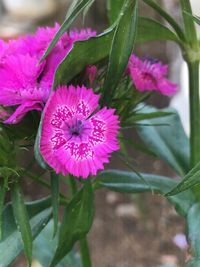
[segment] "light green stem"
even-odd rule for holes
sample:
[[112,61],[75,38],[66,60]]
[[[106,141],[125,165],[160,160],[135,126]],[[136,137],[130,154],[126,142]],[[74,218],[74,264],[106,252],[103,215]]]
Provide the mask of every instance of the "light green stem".
[[189,75],[189,80],[190,100],[190,143],[191,163],[191,168],[200,161],[200,105],[199,84],[199,61],[194,61],[196,62],[188,63]]

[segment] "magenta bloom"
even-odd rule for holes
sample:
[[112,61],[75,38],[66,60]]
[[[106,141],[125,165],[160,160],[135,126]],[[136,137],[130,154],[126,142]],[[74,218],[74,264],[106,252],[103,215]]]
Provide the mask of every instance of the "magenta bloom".
[[97,33],[89,28],[85,28],[87,29],[81,29],[80,31],[76,29],[69,32],[69,36],[72,41],[73,42],[77,41],[86,40],[90,38],[91,37],[97,36],[96,35]]
[[103,164],[109,162],[108,158],[112,152],[118,150],[119,146],[117,140],[117,135],[119,127],[119,123],[118,116],[114,115],[115,110],[104,108],[98,111],[97,112],[99,96],[94,94],[92,89],[86,89],[84,86],[80,87],[68,86],[70,87],[62,86],[53,92],[46,105],[44,110],[40,146],[41,153],[46,162],[59,173],[60,172],[64,175],[69,173],[75,176],[86,178],[90,175],[96,175],[97,171],[104,168]]
[[154,91],[152,90],[158,91],[163,94],[166,95],[170,96],[176,93],[177,89],[177,85],[173,83],[166,78],[166,76],[168,72],[168,66],[166,65],[162,65],[161,62],[152,62],[152,60],[145,59],[143,60],[139,59],[139,58],[132,54],[129,61],[128,66],[128,72],[130,75],[137,90],[141,92],[148,91]]
[[87,79],[88,77],[91,85],[94,81],[97,73],[97,67],[94,65],[89,65],[86,67],[86,70],[85,75]]
[[47,27],[38,29],[34,35],[28,35],[11,40],[7,43],[0,40],[0,78],[1,76],[0,85],[0,105],[7,106],[18,106],[15,112],[3,123],[11,123],[9,124],[18,123],[23,118],[28,111],[33,110],[41,111],[49,96],[52,86],[55,73],[58,66],[71,49],[75,40],[85,40],[97,33],[89,29],[78,31],[72,31],[69,35],[66,33],[62,36],[54,48],[43,63],[39,65],[38,61],[45,51],[55,34],[59,29],[59,24],[55,24],[54,28]]
[[16,123],[20,121],[26,113],[30,110],[42,110],[44,105],[49,95],[49,87],[43,81],[39,79],[44,67],[45,63],[38,65],[37,59],[28,55],[18,55],[14,56],[10,56],[5,58],[3,63],[0,66],[0,105],[7,106],[13,106],[20,105],[12,115],[3,123]]

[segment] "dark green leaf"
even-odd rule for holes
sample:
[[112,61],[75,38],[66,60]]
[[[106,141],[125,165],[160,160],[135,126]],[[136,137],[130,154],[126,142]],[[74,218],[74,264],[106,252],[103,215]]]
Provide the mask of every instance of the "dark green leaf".
[[[164,195],[167,192],[176,185],[178,182],[174,180],[167,177],[151,174],[141,173],[143,180],[137,174],[133,172],[113,170],[103,171],[103,172],[99,173],[94,183],[94,188],[100,188],[104,187],[110,190],[125,193],[133,193],[152,192]],[[186,215],[188,210],[191,206],[195,200],[192,192],[189,191],[172,197],[168,197],[169,201],[173,203],[179,213],[184,216]]]
[[126,0],[107,0],[107,6],[108,16],[110,24],[111,25],[116,21],[122,8],[125,1]]
[[139,43],[148,42],[146,41],[163,40],[170,40],[179,43],[179,40],[175,33],[168,28],[156,21],[152,19],[144,17],[139,17],[138,20],[138,25],[137,38],[136,42]]
[[113,38],[110,53],[107,73],[103,88],[102,103],[104,105],[110,104],[111,100],[114,95],[115,90],[127,66],[129,58],[132,52],[136,37],[137,28],[138,8],[138,0],[125,0],[122,10],[120,13],[119,18]]
[[41,134],[42,126],[42,122],[43,114],[41,117],[40,123],[39,125],[37,134],[34,146],[34,154],[35,158],[40,166],[44,169],[50,170],[50,168],[44,160],[41,154],[40,149],[40,144]]
[[55,74],[54,87],[55,89],[59,85],[67,84],[78,74],[85,69],[86,66],[90,64],[94,64],[103,59],[107,57],[109,53],[112,39],[114,32],[113,28],[108,31],[98,36],[87,39],[89,40],[75,42],[73,48],[59,66]]
[[[40,234],[34,242],[33,245],[33,255],[44,267],[49,265],[55,252],[57,245],[57,241],[58,237],[56,236],[52,241],[52,237],[54,230],[54,225],[53,221],[50,221],[43,231]],[[80,267],[82,266],[80,258],[78,254],[73,250],[71,251],[70,251],[68,255],[61,260],[57,265],[57,267]]]
[[54,227],[54,231],[53,235],[54,237],[57,231],[58,223],[58,217],[59,201],[59,176],[53,172],[51,174],[51,184],[52,200],[53,213]]
[[16,223],[19,228],[23,242],[24,249],[25,253],[29,266],[31,266],[32,260],[32,235],[31,228],[29,223],[29,219],[26,207],[24,201],[23,192],[22,194],[21,189],[18,183],[15,183],[13,187],[11,193],[12,191],[12,201],[13,211]]
[[90,5],[93,0],[82,0],[78,2],[77,3],[73,8],[72,8],[70,13],[68,13],[68,15],[58,31],[51,42],[41,60],[41,61],[44,60],[54,47],[58,41],[61,36],[68,30],[72,23],[81,12],[89,5]]
[[192,17],[195,22],[200,25],[200,17],[195,15],[192,16]]
[[200,162],[197,164],[196,164],[194,168],[192,168],[179,184],[169,192],[165,195],[172,196],[170,195],[175,195],[181,192],[191,188],[200,184]]
[[[0,244],[0,251],[4,253],[0,253],[0,261],[1,267],[8,267],[13,261],[21,252],[23,248],[23,245],[21,239],[21,234],[16,230],[11,234],[2,242]],[[32,229],[33,238],[35,238],[45,226],[48,222],[51,217],[51,209],[46,209],[32,218],[30,221],[31,231]]]
[[[190,157],[189,141],[185,133],[179,117],[176,111],[170,108],[166,108],[159,111],[175,113],[173,115],[166,117],[155,119],[147,120],[143,120],[142,124],[143,123],[149,125],[147,126],[143,125],[139,125],[137,128],[139,134],[143,141],[147,146],[149,148],[167,163],[179,174],[183,177],[189,170],[189,159]],[[145,107],[142,111],[147,113],[152,112],[156,112],[157,109],[150,107]],[[163,126],[154,126],[157,124],[163,124]]]
[[94,213],[94,200],[93,191],[89,180],[87,180],[84,185],[83,189],[77,193],[67,207],[61,224],[59,237],[58,246],[55,254],[50,266],[53,267],[72,249],[76,241],[84,237],[88,232],[91,227],[93,221]]
[[200,230],[199,232],[200,226],[200,204],[198,203],[196,203],[196,204],[192,206],[188,213],[187,218],[188,234],[188,238],[191,245],[192,250],[191,248],[192,257],[186,266],[189,267],[200,267]]
[[5,198],[6,193],[7,189],[6,187],[8,186],[3,182],[1,183],[0,184],[0,241],[2,238],[2,220],[3,210]]
[[170,112],[157,111],[157,112],[141,113],[136,113],[132,116],[126,120],[126,123],[132,123],[138,121],[144,120],[147,119],[151,119],[163,117],[169,116],[173,114],[174,113]]
[[[2,240],[4,240],[10,235],[16,231],[17,231],[17,225],[16,225],[13,213],[12,204],[10,203],[6,205],[3,212],[2,229]],[[49,197],[45,198],[43,198],[43,199],[31,202],[27,202],[26,205],[29,216],[30,219],[37,215],[37,214],[50,207],[51,207],[51,198]]]

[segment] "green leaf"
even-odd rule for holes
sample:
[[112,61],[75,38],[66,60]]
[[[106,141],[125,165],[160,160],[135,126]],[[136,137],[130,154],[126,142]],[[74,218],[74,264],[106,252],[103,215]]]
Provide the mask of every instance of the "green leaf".
[[180,0],[181,7],[182,11],[183,21],[184,22],[185,34],[187,38],[186,41],[187,41],[193,46],[198,46],[197,36],[196,32],[195,27],[192,16],[192,10],[190,0]]
[[115,30],[113,28],[108,31],[102,34],[84,41],[79,41],[74,43],[74,45],[72,49],[61,63],[58,68],[55,75],[54,84],[54,89],[59,85],[67,84],[78,74],[85,69],[86,65],[94,64],[103,59],[107,57],[109,53],[113,35]]
[[[51,236],[52,237],[54,230],[54,225],[53,221],[50,221],[34,242],[33,245],[33,256],[45,267],[49,265],[52,259],[52,254],[54,256],[58,241],[58,237],[56,234],[56,237],[52,240]],[[82,266],[80,258],[78,254],[73,250],[71,251],[70,251],[68,255],[61,260],[57,265],[57,267],[80,267]]]
[[[189,160],[190,156],[189,141],[185,133],[178,114],[175,110],[170,108],[166,108],[159,111],[175,113],[173,115],[156,119],[144,120],[141,122],[147,125],[139,125],[137,128],[139,134],[143,141],[147,146],[150,149],[173,168],[177,173],[183,176],[189,171]],[[147,113],[151,112],[156,112],[158,109],[151,107],[145,107],[142,111]],[[162,124],[162,126],[158,126],[155,124]]]
[[58,225],[58,217],[59,201],[59,176],[53,172],[51,172],[51,184],[52,200],[53,213],[54,227],[54,231],[53,235],[54,237],[57,231]]
[[41,136],[42,124],[43,116],[42,114],[41,118],[37,133],[34,146],[34,154],[35,158],[40,166],[44,169],[49,170],[51,169],[47,164],[43,158],[40,151],[40,142]]
[[[5,197],[7,189],[7,186],[4,181],[1,183],[0,184],[0,241],[2,238],[2,218],[4,205]],[[5,179],[4,177],[3,179]]]
[[168,40],[173,41],[178,43],[180,42],[179,39],[174,32],[160,23],[152,19],[144,17],[140,17],[139,16],[138,21],[137,39],[136,41],[137,43],[141,43],[149,41],[160,40]]
[[110,53],[107,73],[103,88],[102,103],[104,105],[109,105],[114,94],[115,90],[118,85],[119,81],[125,70],[127,66],[129,58],[132,52],[136,37],[137,28],[138,8],[138,0],[125,0],[122,10],[122,12],[120,12],[119,19],[113,38]]
[[193,20],[198,24],[200,25],[200,17],[195,15],[192,15]]
[[197,204],[193,205],[189,211],[187,216],[188,238],[191,245],[191,247],[192,259],[187,263],[186,267],[200,267],[200,231],[199,233],[200,225],[200,203],[195,203]]
[[126,123],[132,123],[138,121],[144,120],[147,119],[151,119],[163,117],[169,116],[175,113],[170,112],[158,111],[154,111],[156,112],[142,113],[136,113],[132,115],[134,116],[132,116],[126,120]]
[[[151,174],[141,173],[142,179],[134,172],[123,171],[115,170],[108,170],[106,171],[100,172],[94,182],[94,188],[98,189],[104,187],[110,190],[118,192],[127,193],[133,193],[152,192],[164,195],[167,192],[176,185],[178,182],[174,180],[164,176],[157,175]],[[193,193],[188,191],[175,196],[169,197],[168,196],[168,200],[176,207],[178,213],[184,216],[186,215],[188,210],[195,201]]]
[[18,225],[21,235],[23,242],[24,249],[25,253],[29,266],[31,266],[32,260],[32,235],[31,228],[29,223],[29,219],[26,207],[24,201],[23,193],[22,192],[20,187],[18,183],[15,183],[11,191],[12,193],[12,201],[13,211],[16,223]]
[[69,204],[66,208],[64,216],[61,224],[58,245],[55,254],[50,266],[53,267],[72,249],[76,241],[84,237],[88,232],[91,227],[93,221],[94,213],[94,200],[93,191],[89,180],[87,180],[84,185],[83,189],[77,193]]
[[55,46],[61,36],[68,30],[72,23],[81,12],[89,5],[90,5],[93,0],[82,0],[78,2],[77,3],[73,8],[72,8],[70,13],[68,15],[58,31],[51,42],[47,49],[42,57],[41,61],[44,60]]
[[122,8],[125,1],[126,0],[107,0],[107,8],[108,16],[110,24],[111,25],[116,21]]
[[172,27],[181,40],[185,41],[185,36],[183,32],[183,31],[179,25],[174,19],[174,18],[167,13],[163,8],[153,0],[143,0],[146,4],[153,8],[156,12],[166,20]]
[[[0,244],[0,251],[4,253],[0,253],[0,261],[1,267],[8,267],[13,261],[21,252],[23,249],[23,245],[21,239],[21,235],[17,229],[16,231],[15,231],[11,234],[2,242]],[[33,238],[35,238],[45,226],[48,222],[50,220],[52,211],[51,208],[45,210],[33,217],[30,221],[31,231],[32,229]]]
[[[3,213],[2,220],[2,241],[3,241],[10,235],[16,231],[17,231],[17,226],[14,218],[12,205],[13,204],[9,203],[5,206]],[[51,198],[49,197],[35,201],[26,203],[27,210],[30,219],[37,215],[37,214],[50,207],[51,207]]]
[[196,164],[195,167],[190,170],[179,184],[169,192],[166,195],[168,196],[175,195],[181,192],[191,188],[200,184],[200,162]]

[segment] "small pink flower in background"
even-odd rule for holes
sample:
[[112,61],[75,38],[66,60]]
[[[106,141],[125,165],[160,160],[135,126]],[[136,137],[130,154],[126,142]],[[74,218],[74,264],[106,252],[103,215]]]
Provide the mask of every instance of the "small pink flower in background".
[[117,138],[119,123],[118,116],[114,115],[115,110],[104,108],[98,111],[97,112],[99,96],[93,93],[92,89],[86,89],[84,86],[80,87],[68,86],[70,87],[62,86],[52,93],[45,107],[43,121],[41,136],[40,147],[42,155],[49,165],[55,169],[57,173],[61,172],[64,176],[69,173],[75,176],[86,178],[90,175],[96,175],[97,171],[104,168],[103,164],[109,162],[110,153],[119,149]]
[[181,249],[183,250],[187,249],[188,245],[186,238],[186,236],[184,234],[180,233],[178,234],[176,234],[173,238],[173,243]]
[[86,68],[86,70],[85,74],[86,78],[89,78],[90,84],[93,84],[94,81],[97,73],[97,67],[94,65],[88,65]]
[[0,121],[2,121],[6,119],[10,116],[9,112],[8,112],[4,109],[1,107],[0,108]]
[[86,40],[90,38],[91,37],[95,37],[97,33],[89,28],[85,28],[87,29],[83,29],[77,30],[78,29],[72,30],[69,32],[69,36],[72,41],[73,42],[77,41]]
[[161,62],[155,62],[151,60],[146,59],[142,60],[137,57],[133,54],[130,58],[128,65],[128,69],[127,70],[130,75],[137,90],[141,92],[148,91],[154,91],[152,90],[158,91],[164,95],[170,96],[176,93],[177,89],[177,85],[173,83],[166,78],[166,76],[168,72],[168,66],[166,65],[162,65]]

